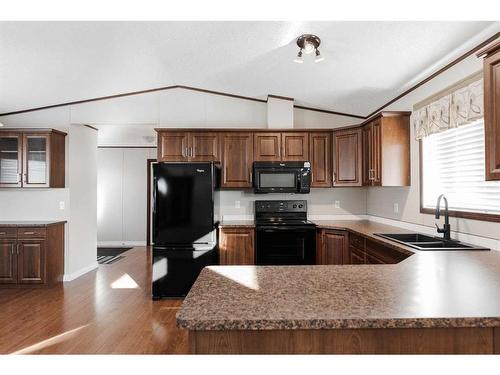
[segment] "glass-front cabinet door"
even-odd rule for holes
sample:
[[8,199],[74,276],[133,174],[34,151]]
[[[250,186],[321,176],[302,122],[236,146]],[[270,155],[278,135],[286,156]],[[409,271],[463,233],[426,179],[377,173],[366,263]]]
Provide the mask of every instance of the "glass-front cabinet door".
[[22,163],[21,164],[22,156],[22,135],[19,133],[14,133],[2,132],[0,135],[0,187],[21,187]]
[[23,187],[49,187],[49,155],[48,151],[50,138],[48,134],[30,134],[26,133],[23,140],[24,144],[24,155],[23,162],[24,166],[23,177]]

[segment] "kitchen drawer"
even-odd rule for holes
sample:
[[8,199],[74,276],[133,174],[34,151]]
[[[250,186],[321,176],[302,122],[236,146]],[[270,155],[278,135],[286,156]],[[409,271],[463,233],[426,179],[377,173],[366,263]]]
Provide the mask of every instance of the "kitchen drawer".
[[351,233],[350,233],[349,237],[350,241],[350,245],[362,250],[365,248],[365,241],[364,237]]
[[13,227],[0,227],[0,239],[7,238],[16,238],[17,234],[17,228]]
[[23,228],[18,228],[17,231],[17,235],[19,239],[40,238],[44,238],[46,235],[46,228],[42,227],[27,227]]
[[366,263],[369,264],[386,264],[385,262],[372,255],[368,253],[366,253]]
[[350,263],[353,264],[364,264],[366,263],[365,258],[365,253],[362,251],[356,248],[357,247],[350,246],[350,252],[349,250],[350,256]]
[[366,240],[366,253],[371,256],[376,258],[384,263],[391,264],[398,263],[409,256],[392,248],[383,245],[374,241]]

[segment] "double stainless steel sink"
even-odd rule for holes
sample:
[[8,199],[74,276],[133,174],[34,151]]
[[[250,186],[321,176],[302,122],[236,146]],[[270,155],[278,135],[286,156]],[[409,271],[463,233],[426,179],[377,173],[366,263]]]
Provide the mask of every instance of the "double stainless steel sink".
[[376,235],[392,241],[397,242],[416,249],[424,251],[441,251],[464,250],[489,250],[489,249],[468,244],[453,240],[447,240],[442,238],[416,233],[401,233],[393,234],[377,233]]

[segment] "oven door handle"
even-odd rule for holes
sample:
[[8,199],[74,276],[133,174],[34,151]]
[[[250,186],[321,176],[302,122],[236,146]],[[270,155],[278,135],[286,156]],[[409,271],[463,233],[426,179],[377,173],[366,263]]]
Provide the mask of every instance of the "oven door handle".
[[256,228],[257,231],[273,232],[282,231],[288,231],[307,230],[314,230],[317,228],[313,226],[261,226]]

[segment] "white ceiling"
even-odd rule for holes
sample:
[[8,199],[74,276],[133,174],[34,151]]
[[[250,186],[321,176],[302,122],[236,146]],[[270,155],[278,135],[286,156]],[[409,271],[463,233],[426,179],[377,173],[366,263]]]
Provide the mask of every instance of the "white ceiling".
[[[53,104],[177,84],[264,98],[269,94],[295,97],[296,103],[337,111],[366,115],[402,91],[406,85],[438,62],[443,65],[461,52],[473,42],[477,43],[499,30],[499,23],[485,22],[0,22],[0,113]],[[326,58],[322,63],[315,63],[311,60],[299,64],[292,62],[297,52],[295,38],[302,33],[315,33],[322,39],[321,52]]]

